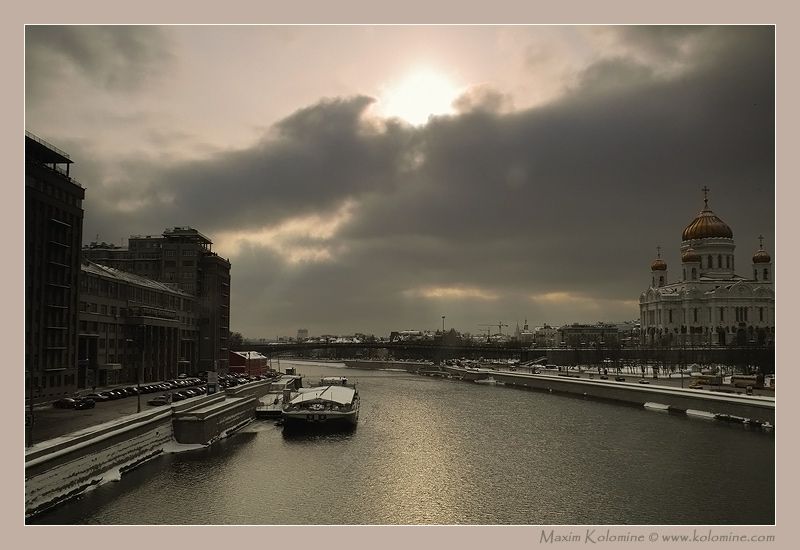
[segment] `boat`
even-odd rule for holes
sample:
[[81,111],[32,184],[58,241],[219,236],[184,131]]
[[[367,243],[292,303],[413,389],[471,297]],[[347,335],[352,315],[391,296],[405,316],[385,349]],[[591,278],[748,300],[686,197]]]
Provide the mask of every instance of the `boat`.
[[285,400],[281,413],[281,420],[284,430],[301,429],[351,429],[355,427],[358,420],[360,404],[360,398],[354,383],[350,384],[345,376],[323,377],[319,384],[305,388],[301,388],[289,399]]
[[425,365],[419,368],[416,373],[421,375],[439,377],[450,377],[450,373],[439,366],[430,364],[432,365]]
[[479,384],[494,385],[498,384],[498,382],[494,377],[490,376],[488,378],[482,379],[477,379],[473,380],[475,384],[476,383]]

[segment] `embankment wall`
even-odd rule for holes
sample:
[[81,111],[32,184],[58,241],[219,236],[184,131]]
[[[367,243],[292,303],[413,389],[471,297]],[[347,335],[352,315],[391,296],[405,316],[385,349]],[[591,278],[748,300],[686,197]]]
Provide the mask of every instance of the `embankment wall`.
[[208,445],[242,427],[254,418],[258,397],[269,392],[270,382],[246,385],[208,396],[176,402],[169,406],[128,416],[118,422],[108,423],[35,445],[26,451],[25,464],[25,513],[28,517],[58,504],[107,479],[116,477],[163,452],[165,447],[171,443]]
[[672,388],[609,380],[590,380],[540,374],[540,375],[495,371],[490,374],[494,379],[507,385],[531,389],[577,395],[594,398],[643,405],[647,403],[655,403],[666,406],[673,412],[700,411],[712,414],[734,416],[749,420],[753,423],[775,425],[775,400],[756,396],[726,394],[708,391]]

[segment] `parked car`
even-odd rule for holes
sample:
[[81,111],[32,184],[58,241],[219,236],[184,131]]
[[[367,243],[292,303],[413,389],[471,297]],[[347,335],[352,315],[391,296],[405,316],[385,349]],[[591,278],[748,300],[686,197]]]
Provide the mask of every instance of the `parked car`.
[[75,408],[76,404],[76,400],[72,398],[61,398],[53,402],[53,407],[58,408]]
[[700,384],[695,382],[695,383],[690,384],[688,387],[691,389],[703,389],[703,386]]
[[643,378],[638,381],[639,384],[649,384],[649,381]]
[[615,379],[615,381],[621,381],[619,382],[625,381],[625,378],[621,376],[616,376]]
[[148,405],[157,406],[162,406],[170,404],[170,399],[166,396],[162,395],[149,400],[147,402]]
[[105,395],[97,393],[90,393],[84,396],[85,397],[89,398],[97,402],[108,401],[109,397]]
[[181,391],[175,391],[173,392],[172,393],[172,397],[173,401],[176,401],[183,400],[187,399],[187,395]]
[[608,380],[608,376],[606,375],[602,375],[601,374],[600,379],[604,380]]
[[76,402],[74,408],[78,410],[88,409],[95,408],[96,402],[92,399],[84,397],[75,400]]

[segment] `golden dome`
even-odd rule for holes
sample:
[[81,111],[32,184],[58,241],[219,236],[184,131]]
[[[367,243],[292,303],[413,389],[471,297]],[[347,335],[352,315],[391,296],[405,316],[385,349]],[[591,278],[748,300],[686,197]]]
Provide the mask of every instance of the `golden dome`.
[[757,263],[767,263],[771,262],[771,257],[767,252],[763,250],[763,237],[759,235],[760,246],[759,250],[755,253],[752,260],[754,264]]
[[657,259],[652,262],[651,267],[651,271],[667,271],[667,264],[660,257],[660,245],[657,248],[658,253],[657,254]]
[[771,258],[769,254],[763,250],[759,250],[754,254],[753,259],[753,263],[767,263],[771,262]]
[[681,261],[685,263],[688,262],[700,262],[701,258],[699,254],[695,252],[693,248],[690,247],[682,254]]
[[708,188],[704,186],[703,190],[705,194],[704,207],[698,216],[686,228],[683,233],[682,240],[685,241],[696,239],[713,238],[726,238],[733,239],[733,234],[731,228],[712,212],[708,206],[708,200],[707,198]]

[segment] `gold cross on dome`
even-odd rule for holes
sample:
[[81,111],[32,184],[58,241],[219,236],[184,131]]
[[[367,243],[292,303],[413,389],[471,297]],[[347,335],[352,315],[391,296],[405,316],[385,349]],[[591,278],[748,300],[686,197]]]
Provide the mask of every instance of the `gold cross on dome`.
[[708,197],[708,192],[711,190],[706,186],[705,186],[701,189],[704,193],[704,202],[707,207]]

